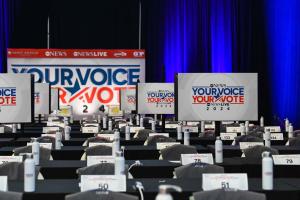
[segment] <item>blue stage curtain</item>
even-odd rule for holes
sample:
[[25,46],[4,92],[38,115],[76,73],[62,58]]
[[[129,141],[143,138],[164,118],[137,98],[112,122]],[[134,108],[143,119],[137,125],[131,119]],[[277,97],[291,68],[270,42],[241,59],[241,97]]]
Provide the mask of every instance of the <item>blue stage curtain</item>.
[[294,126],[299,127],[300,117],[300,96],[300,83],[299,79],[300,75],[300,25],[299,21],[300,17],[300,0],[267,0],[265,3],[267,25],[266,26],[267,30],[268,64],[268,75],[272,77],[269,84],[272,96],[271,104],[272,102],[272,111],[277,118],[282,122],[284,118],[288,118],[292,122]]

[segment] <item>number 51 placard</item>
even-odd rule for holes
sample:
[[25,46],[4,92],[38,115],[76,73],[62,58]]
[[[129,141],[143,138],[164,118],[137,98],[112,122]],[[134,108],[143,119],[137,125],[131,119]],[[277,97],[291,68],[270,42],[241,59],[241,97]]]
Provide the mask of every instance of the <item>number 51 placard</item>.
[[232,189],[244,190],[248,190],[248,181],[247,174],[245,173],[226,173],[222,174],[203,174],[202,177],[202,187],[204,191],[219,189],[223,189],[221,188],[227,189],[231,188]]

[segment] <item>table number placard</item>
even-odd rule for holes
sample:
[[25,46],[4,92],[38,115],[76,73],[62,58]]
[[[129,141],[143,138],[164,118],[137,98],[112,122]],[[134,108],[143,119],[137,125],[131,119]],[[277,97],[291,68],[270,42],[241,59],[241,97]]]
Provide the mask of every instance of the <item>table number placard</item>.
[[273,155],[273,160],[275,165],[300,165],[300,154],[292,154],[288,155]]
[[111,156],[87,156],[87,166],[89,166],[102,163],[115,163],[115,157]]
[[21,156],[0,156],[0,164],[6,163],[9,162],[23,162],[23,157]]
[[221,140],[234,140],[235,138],[236,136],[237,138],[237,133],[220,133]]
[[8,189],[8,180],[7,176],[0,176],[0,191],[2,191],[6,192]]
[[126,192],[126,176],[124,175],[81,175],[81,180],[80,184],[81,192],[89,190],[94,190],[96,189],[106,191],[122,192]]
[[227,173],[222,174],[203,174],[202,177],[202,187],[204,191],[219,189],[233,189],[244,190],[248,190],[248,181],[247,174],[245,173]]
[[264,128],[264,132],[266,132],[268,130],[272,133],[278,132],[277,133],[281,132],[281,130],[280,126],[267,126],[265,127]]
[[155,144],[157,145],[157,149],[160,150],[174,145],[179,144],[181,143],[178,142],[163,142]]
[[271,140],[282,140],[280,141],[284,140],[284,138],[283,133],[272,133],[271,136]]
[[260,146],[264,146],[264,143],[262,142],[239,142],[240,148],[242,150],[255,146],[260,145]]
[[112,147],[113,143],[98,142],[89,142],[89,147],[100,146],[100,145],[105,146]]
[[149,133],[149,137],[154,136],[159,136],[157,135],[162,136],[169,137],[169,133]]
[[239,127],[232,127],[228,126],[230,127],[226,127],[226,132],[229,133],[240,133],[241,132],[241,128]]
[[214,164],[213,159],[213,157],[211,153],[206,153],[204,154],[181,154],[181,163],[182,165],[186,165],[192,163],[203,163]]
[[198,126],[182,126],[182,132],[186,132],[185,131],[192,133],[198,133]]
[[59,131],[60,127],[56,126],[51,126],[53,127],[49,126],[47,127],[43,127],[43,133],[55,132]]
[[95,127],[82,127],[81,130],[82,128],[82,133],[98,133],[99,131],[99,127],[97,126]]

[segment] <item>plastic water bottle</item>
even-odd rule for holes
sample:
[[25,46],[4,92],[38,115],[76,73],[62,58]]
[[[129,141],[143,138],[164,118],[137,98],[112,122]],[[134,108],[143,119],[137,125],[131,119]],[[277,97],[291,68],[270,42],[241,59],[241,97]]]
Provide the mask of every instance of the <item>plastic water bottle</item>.
[[264,127],[264,118],[265,117],[261,116],[260,121],[260,127]]
[[290,124],[288,119],[286,117],[285,122],[285,131],[288,132],[289,130],[289,126]]
[[17,125],[16,124],[12,124],[12,133],[17,133]]
[[184,145],[190,145],[190,133],[187,131],[185,131],[184,134]]
[[245,124],[245,133],[248,134],[249,132],[249,121],[246,121]]
[[107,120],[106,116],[103,116],[103,121],[102,119],[103,125],[103,129],[107,129]]
[[265,146],[267,147],[271,147],[271,134],[269,130],[268,129],[264,135],[265,142]]
[[32,138],[32,148],[33,160],[34,158],[35,165],[39,165],[40,155],[40,146],[38,140],[37,142],[37,138]]
[[65,126],[64,131],[65,140],[70,140],[70,136],[71,128],[70,126]]
[[118,151],[116,152],[115,163],[115,175],[124,175],[125,173],[125,157],[124,159],[123,153],[122,151]]
[[70,123],[73,124],[74,123],[74,119],[73,115],[70,115]]
[[144,125],[143,117],[141,117],[140,120],[140,127],[143,127]]
[[130,115],[129,120],[129,124],[132,125],[133,125],[132,115],[131,117]]
[[177,127],[177,140],[182,140],[182,126],[179,124]]
[[243,123],[240,125],[240,127],[241,135],[245,135],[246,129]]
[[221,137],[216,137],[215,146],[215,163],[223,163],[223,144],[220,138]]
[[108,130],[112,130],[112,121],[113,120],[109,119],[108,126]]
[[115,131],[114,134],[113,150],[113,156],[116,156],[116,154],[119,150],[120,152],[120,133],[119,131]]
[[201,133],[205,133],[205,121],[201,121]]
[[291,123],[290,124],[288,130],[288,138],[293,138],[293,127]]
[[69,124],[68,119],[67,117],[64,117],[64,121],[63,119],[64,123],[64,125],[68,126],[67,125]]
[[270,152],[263,152],[262,155],[262,189],[265,190],[272,190],[273,188],[273,161],[270,155]]
[[139,120],[139,115],[137,113],[136,118],[136,125],[139,126],[140,118]]
[[62,133],[59,131],[57,131],[55,135],[55,148],[56,150],[60,150],[62,145],[61,141],[62,139]]
[[155,131],[155,127],[156,121],[154,119],[151,123],[151,130],[154,131]]
[[97,122],[100,123],[101,123],[101,115],[97,115]]
[[130,126],[127,124],[125,128],[125,140],[130,140]]
[[24,163],[24,191],[27,192],[34,192],[35,190],[35,164],[32,154],[27,154],[26,157],[26,159]]
[[174,190],[178,192],[182,192],[182,190],[179,186],[173,185],[159,185],[159,192],[156,197],[155,200],[173,200],[173,198],[169,192],[168,193],[168,189],[170,189]]
[[157,114],[154,114],[154,121],[157,121]]

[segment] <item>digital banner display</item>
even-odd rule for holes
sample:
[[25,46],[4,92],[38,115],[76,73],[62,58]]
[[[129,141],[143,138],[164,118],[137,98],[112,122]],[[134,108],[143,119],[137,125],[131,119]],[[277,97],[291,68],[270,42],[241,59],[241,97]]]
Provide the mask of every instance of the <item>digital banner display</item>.
[[58,110],[59,108],[59,89],[57,88],[51,88],[51,111]]
[[33,94],[34,96],[34,90],[33,77],[29,74],[0,74],[0,123],[25,123],[33,121],[34,113],[34,99]]
[[240,120],[258,120],[258,103],[257,86],[258,78],[257,73],[185,73],[187,74],[181,73],[177,75],[176,90],[176,113],[178,120],[198,120],[213,120],[217,121]]
[[137,97],[137,112],[140,114],[174,114],[174,100],[175,102],[174,93],[174,84],[172,83],[140,83],[138,84]]
[[44,49],[8,49],[8,72],[13,73],[29,73],[35,75],[35,82],[41,82],[48,83],[53,87],[59,88],[60,93],[59,97],[60,101],[60,105],[71,105],[73,108],[74,119],[80,119],[85,116],[99,113],[100,106],[119,105],[119,91],[126,88],[135,88],[137,81],[144,82],[145,78],[145,54],[144,50],[86,50]]
[[50,85],[47,83],[35,83],[34,86],[34,102],[35,110],[34,108],[35,115],[44,114],[50,114],[50,100],[51,102],[50,95]]
[[134,89],[128,89],[126,90],[121,90],[120,93],[120,109],[124,111],[135,111],[136,109],[136,90]]

